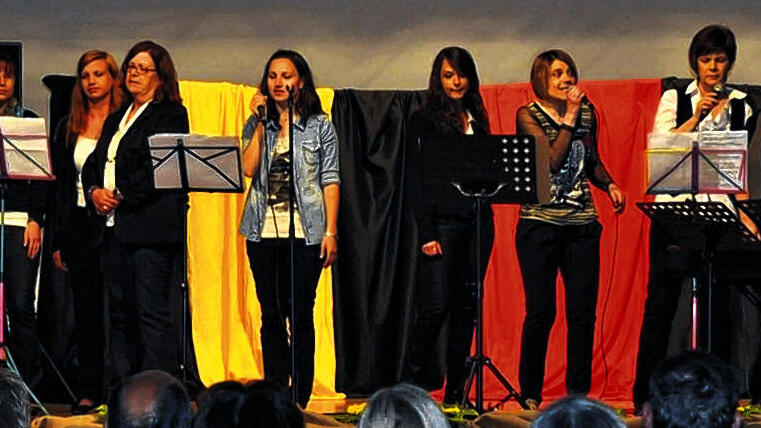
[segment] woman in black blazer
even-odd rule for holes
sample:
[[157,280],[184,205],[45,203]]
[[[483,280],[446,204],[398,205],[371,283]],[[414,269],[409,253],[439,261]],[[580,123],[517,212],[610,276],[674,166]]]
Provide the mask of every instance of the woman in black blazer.
[[187,196],[179,193],[160,193],[155,190],[148,138],[159,133],[189,133],[188,113],[181,103],[175,68],[169,53],[161,46],[151,41],[144,41],[133,46],[126,56],[122,65],[128,102],[124,107],[107,118],[95,150],[87,160],[82,173],[83,184],[88,193],[88,202],[98,215],[95,227],[96,242],[101,245],[101,263],[107,300],[110,371],[106,376],[111,387],[127,376],[145,369],[158,369],[173,373],[177,371],[178,361],[169,308],[169,297],[173,261],[182,254],[183,228]]
[[102,312],[103,293],[98,265],[98,253],[91,236],[93,214],[87,209],[84,188],[81,181],[81,170],[86,159],[94,149],[107,116],[121,107],[124,99],[121,72],[113,56],[101,50],[89,50],[81,56],[77,65],[77,82],[72,92],[71,108],[69,114],[60,121],[56,129],[51,147],[53,165],[56,176],[55,187],[55,197],[48,234],[52,238],[53,260],[58,269],[70,272],[75,319],[77,368],[74,389],[79,401],[71,408],[74,414],[85,413],[95,408],[102,392],[103,343]]
[[[474,268],[476,261],[474,256],[476,216],[472,202],[464,198],[453,198],[444,203],[436,203],[426,198],[422,180],[422,160],[417,137],[428,135],[489,134],[489,122],[479,90],[480,84],[475,61],[466,49],[459,47],[448,47],[441,50],[434,60],[424,106],[411,116],[409,123],[410,144],[414,149],[411,175],[408,183],[411,195],[416,195],[415,212],[420,252],[418,280],[416,290],[416,321],[410,336],[410,350],[405,369],[405,379],[418,385],[433,388],[440,386],[428,381],[425,368],[438,358],[434,344],[448,318],[448,335],[446,339],[446,384],[443,402],[446,406],[464,403],[465,397],[466,364],[473,336],[476,306]],[[481,279],[484,275],[492,248],[494,229],[491,206],[485,206],[481,218]]]

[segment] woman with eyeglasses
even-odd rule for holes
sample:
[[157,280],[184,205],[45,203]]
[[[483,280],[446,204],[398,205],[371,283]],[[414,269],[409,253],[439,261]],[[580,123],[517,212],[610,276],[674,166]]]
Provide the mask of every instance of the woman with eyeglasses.
[[147,369],[157,369],[176,374],[179,365],[169,301],[173,262],[182,255],[187,198],[186,194],[155,191],[148,137],[161,133],[189,133],[188,114],[181,101],[175,67],[166,49],[150,40],[136,43],[128,52],[122,65],[127,93],[126,105],[106,119],[95,149],[85,163],[82,174],[83,186],[87,193],[88,204],[96,213],[96,243],[100,245],[101,260],[108,316],[109,363],[108,383],[112,386],[133,373]]
[[52,235],[53,261],[59,269],[70,272],[71,279],[75,320],[75,331],[78,368],[74,388],[79,400],[72,408],[72,413],[77,414],[85,413],[93,409],[101,398],[102,388],[103,351],[102,308],[103,294],[99,267],[99,256],[91,235],[93,213],[86,208],[86,199],[81,180],[81,170],[85,161],[95,147],[106,117],[120,108],[124,99],[122,84],[122,73],[112,55],[101,50],[89,50],[81,56],[77,65],[77,82],[72,92],[71,108],[69,114],[59,122],[55,132],[51,152],[56,179],[55,184],[55,204]]

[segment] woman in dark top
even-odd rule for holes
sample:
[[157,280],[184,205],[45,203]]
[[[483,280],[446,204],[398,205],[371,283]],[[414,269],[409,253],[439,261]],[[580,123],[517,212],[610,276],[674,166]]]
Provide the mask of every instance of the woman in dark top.
[[591,383],[591,371],[599,271],[599,244],[601,229],[591,195],[589,182],[607,192],[616,211],[621,213],[625,204],[624,194],[612,180],[600,160],[597,148],[597,121],[594,109],[578,86],[578,71],[570,55],[560,50],[550,50],[537,55],[531,68],[531,83],[538,100],[520,108],[517,114],[517,133],[534,135],[537,144],[548,145],[551,178],[551,202],[540,205],[522,204],[516,237],[516,245],[526,298],[526,315],[523,327],[519,375],[522,396],[533,409],[541,402],[547,344],[555,316],[555,286],[558,270],[564,280],[568,331],[566,386],[569,394],[587,394]]
[[[476,304],[473,273],[475,261],[474,250],[475,211],[472,202],[464,198],[453,199],[444,204],[436,204],[421,197],[414,208],[421,252],[416,298],[417,316],[410,340],[410,349],[405,378],[425,387],[424,370],[435,357],[434,346],[446,319],[449,318],[446,358],[447,377],[444,404],[455,404],[463,402],[466,363],[473,335]],[[418,145],[418,137],[428,135],[489,134],[489,124],[479,89],[479,78],[474,60],[468,51],[459,47],[449,47],[440,51],[434,60],[424,107],[412,115],[409,124],[412,145]],[[493,241],[493,223],[491,207],[485,207],[481,218],[482,226],[482,271],[479,275],[484,276]],[[420,172],[422,160],[419,156],[420,147],[416,147],[415,170],[409,181],[410,194],[417,198],[424,194]]]
[[88,202],[98,215],[95,221],[96,243],[100,245],[102,270],[107,304],[110,371],[107,375],[110,386],[140,370],[155,368],[176,374],[178,368],[177,347],[169,307],[169,297],[173,262],[182,255],[184,233],[183,228],[187,195],[155,191],[148,137],[160,133],[189,133],[188,113],[181,103],[175,68],[168,51],[150,40],[132,46],[122,65],[127,93],[127,104],[107,118],[95,149],[86,161],[82,173],[83,188],[87,190]]
[[[5,277],[5,291],[4,300],[7,313],[8,324],[3,323],[4,328],[10,327],[12,331],[7,337],[6,343],[22,377],[29,387],[33,387],[41,377],[42,373],[39,366],[37,328],[35,313],[35,292],[41,240],[41,229],[44,225],[44,213],[46,209],[46,192],[49,184],[38,181],[22,180],[13,180],[4,184],[5,214],[5,257],[4,261]],[[30,118],[36,118],[37,114],[24,108],[19,101],[16,80],[17,63],[10,57],[0,54],[0,116],[10,116]]]
[[109,53],[99,50],[89,50],[81,56],[77,65],[77,83],[73,89],[70,113],[60,121],[56,129],[51,150],[54,171],[56,175],[55,190],[55,201],[51,233],[54,263],[59,269],[70,272],[74,305],[76,345],[78,368],[76,375],[75,392],[80,399],[72,408],[72,414],[84,413],[94,408],[101,395],[103,358],[102,303],[103,298],[97,252],[91,234],[91,213],[87,208],[80,174],[85,161],[95,147],[106,117],[120,108],[124,99],[121,72],[113,57]]

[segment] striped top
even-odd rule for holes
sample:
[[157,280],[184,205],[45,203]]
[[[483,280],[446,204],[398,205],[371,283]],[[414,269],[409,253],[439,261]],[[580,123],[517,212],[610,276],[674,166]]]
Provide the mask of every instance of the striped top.
[[[573,131],[567,155],[560,168],[550,174],[550,186],[551,201],[546,204],[522,204],[520,212],[520,218],[542,221],[558,225],[577,225],[586,224],[596,220],[597,216],[593,201],[589,184],[591,178],[595,185],[605,190],[612,181],[599,160],[596,141],[597,127],[594,109],[589,103],[582,103],[577,124]],[[534,102],[518,111],[518,133],[535,135],[538,144],[554,144],[561,133],[561,127],[538,103]]]

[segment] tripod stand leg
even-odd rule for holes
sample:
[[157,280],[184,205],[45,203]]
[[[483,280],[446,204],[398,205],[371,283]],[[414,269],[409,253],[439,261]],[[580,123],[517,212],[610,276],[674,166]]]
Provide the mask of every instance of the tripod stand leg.
[[466,369],[467,373],[466,380],[464,386],[464,391],[462,399],[460,405],[466,406],[473,408],[476,406],[472,403],[469,398],[469,393],[474,381],[478,363],[473,359],[469,358],[467,363],[467,367]]
[[486,367],[487,367],[502,385],[506,389],[508,390],[509,394],[502,399],[498,404],[494,406],[491,410],[495,409],[513,397],[520,404],[523,409],[528,410],[529,408],[528,404],[525,401],[509,382],[502,374],[497,367],[493,364],[491,360],[487,358],[485,362]]

